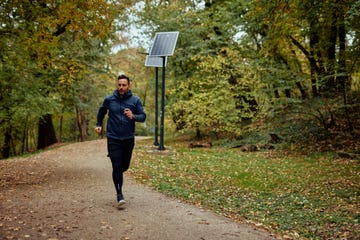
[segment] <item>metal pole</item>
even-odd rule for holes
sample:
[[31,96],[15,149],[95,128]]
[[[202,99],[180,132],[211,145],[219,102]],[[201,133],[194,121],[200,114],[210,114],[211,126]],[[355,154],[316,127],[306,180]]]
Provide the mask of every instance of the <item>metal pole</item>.
[[158,137],[158,67],[156,67],[155,86],[155,133],[154,146],[159,146]]
[[165,95],[165,64],[166,56],[161,57],[163,58],[162,76],[162,80],[161,97],[161,110],[160,115],[161,113],[160,133],[160,144],[158,150],[165,150],[164,143],[164,109],[165,99],[164,101]]

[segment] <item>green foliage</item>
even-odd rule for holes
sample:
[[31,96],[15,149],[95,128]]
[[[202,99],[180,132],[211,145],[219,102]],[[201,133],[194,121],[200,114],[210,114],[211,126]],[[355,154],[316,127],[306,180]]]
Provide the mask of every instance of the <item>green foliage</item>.
[[8,136],[6,141],[1,140],[2,149],[8,149],[11,141],[12,148],[11,155],[35,148],[37,125],[38,119],[47,114],[61,114],[65,111],[75,112],[70,108],[91,111],[89,107],[97,94],[102,94],[102,91],[97,91],[96,87],[102,83],[90,84],[104,77],[100,74],[106,73],[105,64],[105,58],[109,51],[108,43],[114,30],[112,26],[113,20],[121,10],[120,6],[124,6],[127,2],[121,3],[95,0],[91,1],[55,2],[44,3],[36,1],[1,1],[0,19],[1,23],[0,32],[1,38],[0,42],[1,56],[0,74],[1,78],[0,101],[0,113],[1,131]]
[[178,128],[209,129],[216,133],[225,133],[237,136],[241,133],[240,125],[243,119],[252,117],[254,113],[250,109],[252,106],[248,104],[247,100],[251,99],[251,93],[250,86],[257,86],[254,82],[245,75],[239,79],[233,80],[237,83],[231,82],[236,75],[240,75],[244,67],[241,67],[241,61],[237,60],[233,55],[234,51],[225,48],[220,50],[227,55],[223,55],[198,57],[200,59],[193,61],[199,62],[197,71],[192,77],[180,82],[170,95],[170,99],[177,99],[174,102],[170,101],[172,107],[171,112]]
[[358,207],[359,198],[358,191],[360,182],[358,161],[345,160],[340,158],[334,159],[333,153],[327,153],[303,155],[289,154],[285,152],[267,152],[253,153],[241,152],[237,149],[216,148],[208,149],[189,149],[178,141],[171,143],[167,146],[168,154],[149,153],[149,142],[138,142],[134,160],[130,170],[132,175],[141,182],[170,195],[191,203],[205,207],[238,220],[244,220],[262,225],[284,236],[290,236],[295,239],[313,239],[342,238],[355,239],[359,237],[358,224]]

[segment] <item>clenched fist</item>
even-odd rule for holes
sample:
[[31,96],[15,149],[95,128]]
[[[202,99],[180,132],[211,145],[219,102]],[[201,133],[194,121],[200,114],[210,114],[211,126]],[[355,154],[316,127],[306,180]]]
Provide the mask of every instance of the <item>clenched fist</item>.
[[98,126],[96,127],[95,127],[94,131],[99,134],[101,133],[102,129],[103,128]]

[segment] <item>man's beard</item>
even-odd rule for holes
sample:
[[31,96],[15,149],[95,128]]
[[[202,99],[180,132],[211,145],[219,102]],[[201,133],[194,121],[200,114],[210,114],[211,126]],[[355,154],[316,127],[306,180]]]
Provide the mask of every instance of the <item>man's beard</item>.
[[123,91],[123,92],[118,91],[120,97],[123,98],[126,94],[127,93]]

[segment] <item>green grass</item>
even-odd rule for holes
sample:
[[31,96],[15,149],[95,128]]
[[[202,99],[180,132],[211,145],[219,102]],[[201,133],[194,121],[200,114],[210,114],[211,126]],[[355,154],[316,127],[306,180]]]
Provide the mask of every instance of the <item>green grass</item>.
[[137,142],[135,153],[130,172],[136,179],[164,193],[190,203],[203,206],[216,212],[240,221],[245,221],[260,224],[278,234],[290,236],[295,239],[360,239],[359,217],[359,198],[360,180],[359,161],[353,160],[335,159],[332,154],[323,153],[308,155],[290,155],[285,152],[268,152],[246,153],[239,150],[218,147],[197,149],[191,149],[183,144],[170,144],[165,152],[159,153],[151,151],[152,140]]

